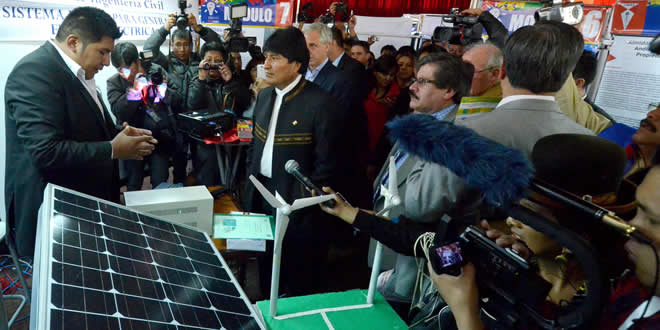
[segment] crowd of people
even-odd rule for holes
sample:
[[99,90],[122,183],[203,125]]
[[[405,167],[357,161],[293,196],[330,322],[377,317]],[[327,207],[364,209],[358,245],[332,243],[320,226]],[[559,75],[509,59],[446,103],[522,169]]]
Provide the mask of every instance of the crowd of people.
[[[344,250],[339,258],[354,258],[366,270],[368,238],[375,238],[390,249],[377,289],[413,329],[450,328],[431,321],[441,313],[437,307],[448,306],[458,329],[501,328],[496,321],[480,312],[478,273],[469,260],[458,274],[438,274],[416,250],[421,236],[435,231],[443,217],[469,219],[499,245],[512,249],[538,267],[538,274],[551,285],[544,314],[549,318],[580,304],[587,291],[584,272],[568,250],[520,219],[507,217],[486,207],[481,190],[447,164],[440,164],[411,151],[411,145],[390,139],[390,122],[415,116],[466,128],[483,137],[521,153],[537,171],[535,177],[624,217],[651,241],[651,245],[585,223],[579,212],[534,193],[516,203],[580,236],[603,255],[604,273],[614,283],[609,301],[602,304],[599,317],[586,327],[602,329],[648,329],[660,327],[660,304],[656,249],[660,247],[660,184],[660,104],[652,104],[644,121],[623,143],[600,137],[616,126],[607,112],[584,98],[596,71],[595,55],[584,50],[584,39],[576,28],[556,21],[539,21],[510,33],[492,14],[472,8],[460,14],[477,17],[488,33],[488,41],[429,40],[418,48],[384,46],[376,57],[369,42],[357,39],[355,19],[349,19],[347,31],[318,22],[274,31],[260,48],[251,46],[251,58],[243,70],[241,55],[225,48],[229,41],[189,16],[187,29],[176,29],[176,13],[146,41],[142,52],[131,42],[114,42],[122,36],[114,20],[99,8],[81,7],[69,12],[55,38],[21,60],[9,76],[6,89],[7,164],[5,188],[8,216],[20,255],[33,255],[37,214],[45,185],[50,182],[111,201],[120,201],[119,160],[123,160],[127,174],[127,190],[141,190],[145,176],[150,176],[153,187],[168,181],[171,166],[174,183],[192,182],[209,186],[221,184],[215,149],[177,131],[177,114],[193,111],[224,112],[253,121],[253,136],[241,176],[253,175],[270,191],[277,191],[287,202],[321,193],[309,191],[284,170],[286,161],[296,159],[302,172],[327,193],[340,192],[336,207],[310,207],[293,212],[284,244],[280,293],[294,296],[325,292],[336,275],[329,267],[331,250]],[[243,211],[274,214],[273,210],[251,184],[241,186],[240,203]],[[394,160],[400,204],[389,210],[389,220],[373,215],[385,209],[390,157]],[[94,74],[111,63],[118,72],[108,79],[107,96],[111,106],[107,110],[95,86]],[[270,288],[272,242],[268,242],[266,254],[259,259],[260,287],[265,294]],[[430,128],[408,133],[428,137],[438,133]],[[196,52],[192,31],[205,41]],[[422,149],[452,154],[463,150],[435,150],[433,144]],[[168,56],[159,50],[167,40],[171,46]],[[111,122],[110,110],[120,125]]]

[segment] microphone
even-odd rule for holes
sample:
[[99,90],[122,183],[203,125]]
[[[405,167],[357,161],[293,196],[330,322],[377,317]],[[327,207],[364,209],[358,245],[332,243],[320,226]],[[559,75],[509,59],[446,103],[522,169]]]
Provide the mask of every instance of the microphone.
[[[318,187],[307,177],[300,172],[300,167],[297,161],[293,159],[291,159],[286,162],[285,167],[286,172],[292,175],[310,191],[316,191],[317,194],[322,195],[326,194]],[[330,200],[321,204],[331,208],[334,208],[336,204],[335,200]]]
[[413,114],[392,121],[387,124],[392,140],[398,143],[403,150],[428,162],[439,164],[445,166],[469,185],[480,190],[485,201],[492,205],[507,209],[510,205],[525,197],[527,188],[534,174],[534,170],[531,163],[522,151],[507,147],[494,141],[479,135],[469,128],[438,120],[429,115]]
[[535,191],[551,198],[579,212],[585,216],[593,220],[602,222],[608,226],[624,234],[625,236],[632,237],[643,243],[651,244],[650,239],[640,232],[633,226],[627,223],[612,212],[588,201],[580,198],[560,188],[542,181],[538,179],[534,179],[530,188]]
[[563,190],[533,178],[534,170],[531,163],[521,151],[507,147],[480,135],[468,128],[437,120],[430,115],[409,115],[388,123],[392,140],[400,145],[403,150],[424,160],[444,166],[466,181],[467,184],[482,191],[485,202],[506,210],[514,203],[526,196],[529,189],[549,197],[577,211],[590,218],[602,223],[642,242],[650,242],[647,237],[609,211],[587,201],[581,199]]

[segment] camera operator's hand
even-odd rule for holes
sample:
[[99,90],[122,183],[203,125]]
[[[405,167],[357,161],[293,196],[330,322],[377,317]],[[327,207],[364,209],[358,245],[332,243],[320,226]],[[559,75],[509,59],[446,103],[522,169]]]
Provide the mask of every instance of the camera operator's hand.
[[221,77],[225,82],[229,82],[232,78],[232,73],[228,66],[226,64],[222,64],[220,67],[220,71]]
[[351,37],[355,37],[357,35],[355,29],[355,28],[357,24],[357,19],[355,15],[354,15],[352,16],[351,16],[348,22],[349,32],[349,33]]
[[199,64],[199,80],[202,81],[206,81],[208,76],[209,70],[204,69],[204,66],[208,63],[206,60],[202,60]]
[[336,9],[338,4],[339,6],[339,2],[332,2],[329,7],[329,11],[331,15],[335,16],[336,14]]
[[197,21],[195,16],[191,13],[192,14],[188,14],[188,23],[191,28],[197,33],[200,33],[202,27],[198,25]]
[[476,272],[474,266],[470,263],[465,264],[462,268],[462,273],[458,276],[452,276],[447,274],[437,275],[434,271],[430,261],[427,264],[429,273],[434,285],[449,307],[455,317],[458,329],[485,329],[479,317],[479,294],[475,278]]
[[483,10],[476,8],[472,8],[461,11],[460,14],[462,16],[472,16],[479,17],[483,12]]
[[144,74],[145,72],[144,68],[142,66],[140,60],[137,60],[129,66],[130,72],[129,76],[125,77],[128,82],[133,83],[134,83],[135,79],[138,74]]
[[114,139],[111,142],[113,159],[117,159],[130,160],[130,159],[141,160],[152,153],[158,141],[150,135],[142,134],[147,132],[152,133],[147,130],[138,129],[127,125],[125,125],[122,131],[116,135]]
[[[354,207],[353,207],[344,200],[337,195],[335,197],[336,204],[334,208],[330,208],[322,204],[320,204],[321,209],[327,213],[335,216],[340,218],[349,224],[353,224],[358,213],[359,209]],[[335,193],[331,188],[327,187],[322,187],[323,191],[328,194],[333,194]]]
[[503,248],[510,248],[516,252],[521,257],[527,261],[532,256],[532,252],[525,244],[525,243],[515,237],[515,236],[507,234],[499,230],[491,228],[487,220],[482,220],[480,224],[481,228],[486,231],[486,236],[495,242],[499,246]]
[[164,26],[164,28],[168,31],[169,31],[176,25],[176,21],[177,13],[175,12],[170,14],[169,14],[166,22]]

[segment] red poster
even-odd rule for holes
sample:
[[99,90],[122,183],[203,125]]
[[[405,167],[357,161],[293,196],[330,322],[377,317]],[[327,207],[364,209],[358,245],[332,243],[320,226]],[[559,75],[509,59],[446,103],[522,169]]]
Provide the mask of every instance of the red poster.
[[612,25],[612,33],[625,34],[641,34],[643,30],[646,17],[646,10],[648,2],[646,0],[638,1],[624,0],[626,1],[618,1],[614,6],[614,15]]
[[582,22],[577,27],[582,34],[586,43],[597,44],[600,42],[606,23],[607,13],[610,7],[602,7],[600,6],[584,5],[584,14]]
[[294,17],[293,8],[293,1],[278,0],[276,7],[276,17],[275,26],[282,27],[287,26],[291,26],[293,23],[293,15]]

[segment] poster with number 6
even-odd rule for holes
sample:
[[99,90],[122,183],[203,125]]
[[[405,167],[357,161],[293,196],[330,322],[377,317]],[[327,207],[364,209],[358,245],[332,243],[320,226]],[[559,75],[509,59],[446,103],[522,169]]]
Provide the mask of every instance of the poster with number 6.
[[578,29],[583,35],[585,43],[585,48],[589,49],[595,52],[605,31],[606,25],[609,20],[608,18],[612,10],[610,6],[584,5],[584,14],[582,22],[577,27]]

